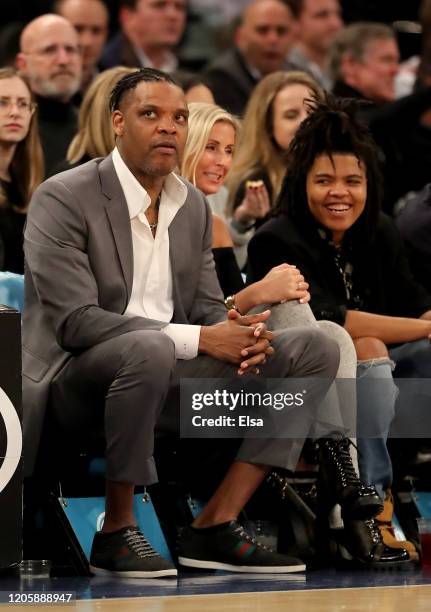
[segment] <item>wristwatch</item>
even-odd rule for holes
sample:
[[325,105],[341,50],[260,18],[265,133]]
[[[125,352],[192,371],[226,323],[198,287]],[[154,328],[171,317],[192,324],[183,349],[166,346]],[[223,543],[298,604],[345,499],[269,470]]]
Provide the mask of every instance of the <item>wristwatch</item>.
[[235,295],[230,295],[225,298],[224,303],[227,310],[231,310],[233,309],[237,311],[237,312],[241,314],[235,302]]

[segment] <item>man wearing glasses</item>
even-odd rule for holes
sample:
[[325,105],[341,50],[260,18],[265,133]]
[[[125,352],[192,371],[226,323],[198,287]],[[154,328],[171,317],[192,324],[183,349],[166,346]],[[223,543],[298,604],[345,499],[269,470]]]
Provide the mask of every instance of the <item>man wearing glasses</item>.
[[26,77],[36,97],[38,106],[40,135],[45,158],[47,176],[54,173],[57,166],[64,160],[68,146],[77,129],[77,113],[71,101],[81,85],[82,61],[77,34],[73,26],[60,15],[46,14],[39,17],[29,23],[21,34],[20,49],[16,61],[17,67],[21,74]]

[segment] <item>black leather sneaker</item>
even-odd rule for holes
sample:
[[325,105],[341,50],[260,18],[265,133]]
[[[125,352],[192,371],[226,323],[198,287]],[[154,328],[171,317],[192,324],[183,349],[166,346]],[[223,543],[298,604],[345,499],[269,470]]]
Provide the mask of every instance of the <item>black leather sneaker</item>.
[[306,566],[301,560],[280,554],[260,544],[246,532],[242,526],[235,521],[231,521],[212,527],[201,529],[190,527],[184,529],[180,537],[178,562],[183,566],[204,569],[222,570],[236,572],[261,573],[275,573],[280,574],[306,571]]
[[153,578],[171,576],[177,576],[177,569],[168,561],[164,559],[155,551],[136,526],[127,526],[115,532],[97,532],[94,537],[90,558],[90,571],[96,575],[114,575],[132,578]]

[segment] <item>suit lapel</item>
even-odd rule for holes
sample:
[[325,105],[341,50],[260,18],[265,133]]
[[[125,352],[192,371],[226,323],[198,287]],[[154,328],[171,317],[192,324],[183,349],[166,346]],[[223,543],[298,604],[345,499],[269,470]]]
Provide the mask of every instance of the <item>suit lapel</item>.
[[132,289],[133,279],[133,251],[130,218],[126,200],[113,165],[111,154],[100,163],[99,168],[101,183],[101,189],[103,194],[106,198],[105,208],[110,223],[127,289],[127,302],[129,301]]

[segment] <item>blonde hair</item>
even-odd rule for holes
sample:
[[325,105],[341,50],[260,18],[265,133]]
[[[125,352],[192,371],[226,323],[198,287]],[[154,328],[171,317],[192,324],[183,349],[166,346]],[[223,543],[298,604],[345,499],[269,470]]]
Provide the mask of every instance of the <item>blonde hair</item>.
[[273,205],[278,195],[286,169],[286,153],[279,149],[273,138],[273,102],[278,93],[290,85],[303,85],[311,90],[312,96],[319,100],[323,99],[323,92],[315,80],[306,73],[299,71],[278,71],[268,75],[257,84],[248,102],[243,122],[242,134],[238,144],[237,151],[227,182],[229,193],[228,211],[233,211],[236,194],[247,177],[253,175],[257,170],[264,169],[268,175],[272,187]]
[[[12,203],[25,213],[34,191],[44,179],[44,158],[39,136],[37,113],[33,95],[27,81],[13,68],[9,67],[0,69],[0,80],[12,78],[19,78],[26,86],[29,92],[31,101],[34,109],[31,117],[27,134],[17,145],[9,169],[11,175],[16,183],[19,192],[23,201],[22,207],[17,203]],[[8,198],[0,186],[0,206],[5,206]]]
[[68,149],[66,157],[70,164],[78,162],[85,156],[92,158],[99,157],[105,157],[115,148],[115,137],[110,118],[109,100],[111,91],[118,81],[125,75],[136,71],[136,69],[119,66],[107,70],[98,75],[90,85],[84,96],[79,115],[79,128]]
[[234,128],[237,138],[240,131],[240,121],[221,107],[214,104],[197,102],[188,104],[189,112],[189,126],[188,136],[183,155],[181,166],[181,175],[196,186],[196,170],[209,139],[210,133],[212,129],[217,122],[225,122],[230,124]]

